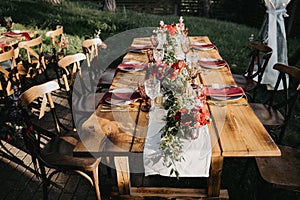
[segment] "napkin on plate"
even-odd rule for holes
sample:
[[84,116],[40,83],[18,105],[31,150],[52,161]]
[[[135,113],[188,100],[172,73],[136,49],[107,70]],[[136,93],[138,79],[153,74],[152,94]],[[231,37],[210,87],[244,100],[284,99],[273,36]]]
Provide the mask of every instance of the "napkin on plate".
[[206,96],[226,97],[232,97],[241,96],[245,96],[245,94],[244,90],[240,87],[228,87],[220,88],[205,87],[204,86],[203,91]]
[[26,40],[31,40],[31,38],[29,34],[30,33],[24,32],[15,32],[12,31],[8,32],[2,33],[2,35],[11,37],[20,36],[24,36]]
[[102,103],[104,103],[108,101],[121,101],[119,102],[126,101],[133,101],[137,100],[141,98],[140,93],[135,91],[133,92],[113,92],[107,91],[109,92],[106,92],[99,102],[99,104]]
[[193,49],[206,50],[216,48],[216,46],[212,44],[206,43],[202,44],[192,44],[189,46]]
[[200,66],[207,67],[211,67],[218,66],[216,67],[220,66],[224,66],[228,63],[224,60],[216,59],[211,60],[209,59],[205,60],[199,60],[198,62]]
[[141,51],[146,50],[153,49],[153,46],[147,45],[133,45],[127,48],[128,51]]
[[122,63],[118,65],[117,69],[123,70],[138,69],[145,69],[143,68],[147,67],[147,63]]

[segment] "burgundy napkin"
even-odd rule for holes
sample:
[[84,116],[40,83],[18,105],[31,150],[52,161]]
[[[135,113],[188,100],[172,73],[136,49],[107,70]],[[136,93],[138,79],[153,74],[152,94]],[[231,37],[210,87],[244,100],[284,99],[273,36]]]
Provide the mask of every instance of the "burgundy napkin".
[[0,51],[1,49],[4,53],[5,51],[5,47],[8,46],[5,42],[0,42]]
[[207,96],[225,97],[245,96],[245,94],[244,90],[240,87],[234,87],[224,88],[220,88],[204,87],[203,90],[204,94]]
[[2,33],[2,35],[11,37],[18,36],[24,36],[26,40],[31,40],[30,35],[26,32],[21,32],[15,33],[17,32],[9,31],[11,32]]
[[147,67],[147,63],[134,63],[136,64],[130,63],[122,63],[118,65],[117,69],[123,70],[136,69],[142,69],[146,67]]
[[199,60],[198,62],[200,66],[204,66],[204,67],[208,66],[206,67],[213,66],[224,66],[228,63],[224,60]]
[[196,49],[207,49],[216,48],[215,45],[211,44],[191,44],[190,47]]
[[142,46],[143,45],[133,46],[135,45],[128,47],[127,50],[130,51],[137,51],[146,50],[153,49],[153,46],[148,45]]
[[125,93],[121,92],[120,93],[116,92],[106,92],[99,102],[99,104],[103,103],[107,103],[104,101],[120,101],[120,102],[133,100],[137,100],[141,98],[140,93],[138,92],[127,92],[129,93],[123,92]]

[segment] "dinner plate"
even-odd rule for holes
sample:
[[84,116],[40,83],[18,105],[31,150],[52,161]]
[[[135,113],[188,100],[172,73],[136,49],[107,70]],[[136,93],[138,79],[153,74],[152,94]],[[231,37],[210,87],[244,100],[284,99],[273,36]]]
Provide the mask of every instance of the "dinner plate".
[[225,101],[233,101],[241,99],[243,96],[244,95],[241,95],[237,96],[210,96],[212,100]]
[[135,45],[133,46],[131,47],[133,48],[129,48],[129,51],[134,53],[138,53],[147,51],[149,49],[145,47],[147,46],[143,45]]
[[193,46],[194,44],[193,49],[200,50],[209,50],[214,49],[214,45],[207,43],[200,43],[197,42],[192,44]]
[[[140,71],[144,69],[145,68],[141,65],[140,67],[129,67],[131,66],[125,67],[121,67],[120,70],[128,72]],[[142,64],[141,62],[137,61],[131,61],[127,62],[124,62],[124,64],[133,65],[138,64]]]
[[227,63],[223,60],[212,58],[203,58],[199,60],[201,61],[199,62],[203,61],[202,62],[219,62],[220,64],[203,65],[201,65],[201,62],[200,64],[201,67],[211,69],[218,69],[224,67],[226,64]]
[[[124,94],[129,94],[129,95],[134,93],[135,90],[131,88],[119,88],[117,89],[111,90],[110,93],[112,93],[112,98],[110,99],[106,99],[105,102],[113,105],[127,105],[133,102],[135,100],[122,99],[122,96],[118,96]],[[113,98],[115,97],[116,99]]]

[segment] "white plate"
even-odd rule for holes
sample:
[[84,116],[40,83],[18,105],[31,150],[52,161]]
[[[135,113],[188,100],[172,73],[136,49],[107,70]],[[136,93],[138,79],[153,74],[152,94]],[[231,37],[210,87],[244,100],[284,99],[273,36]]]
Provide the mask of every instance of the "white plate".
[[142,49],[146,46],[144,45],[135,45],[131,46],[137,48],[135,49],[129,49],[130,52],[136,52],[137,53],[147,51],[147,49]]
[[214,45],[213,45],[209,47],[200,47],[200,45],[211,45],[208,43],[202,43],[196,42],[192,44],[195,45],[199,45],[199,47],[194,46],[193,48],[199,50],[209,50],[214,49]]
[[[127,100],[111,99],[109,100],[105,100],[105,102],[106,102],[113,105],[127,105],[133,102],[133,100]],[[119,88],[117,89],[111,90],[110,93],[112,93],[112,98],[114,95],[113,93],[134,93],[135,90],[131,88]]]
[[[128,72],[139,71],[143,70],[144,68],[142,65],[141,67],[137,67],[127,68],[120,68],[120,70]],[[124,62],[124,64],[134,64],[132,65],[137,64],[142,64],[142,62],[136,61],[127,61],[129,62]]]
[[[205,66],[201,65],[200,66],[205,68],[216,69],[221,68],[225,66],[225,64],[223,65],[209,65]],[[205,62],[212,61],[217,61],[220,59],[210,58],[203,58],[199,60]]]
[[239,95],[241,96],[233,96],[231,97],[227,96],[229,97],[223,96],[211,96],[211,99],[221,101],[233,101],[241,99],[243,96],[244,95]]

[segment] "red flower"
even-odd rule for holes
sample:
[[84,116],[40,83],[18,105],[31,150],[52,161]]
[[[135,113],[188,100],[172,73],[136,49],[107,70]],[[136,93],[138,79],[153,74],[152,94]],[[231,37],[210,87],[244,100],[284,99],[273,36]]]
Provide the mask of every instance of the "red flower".
[[173,25],[166,25],[166,27],[168,31],[171,36],[175,36],[177,31],[177,29],[176,24],[171,24]]

